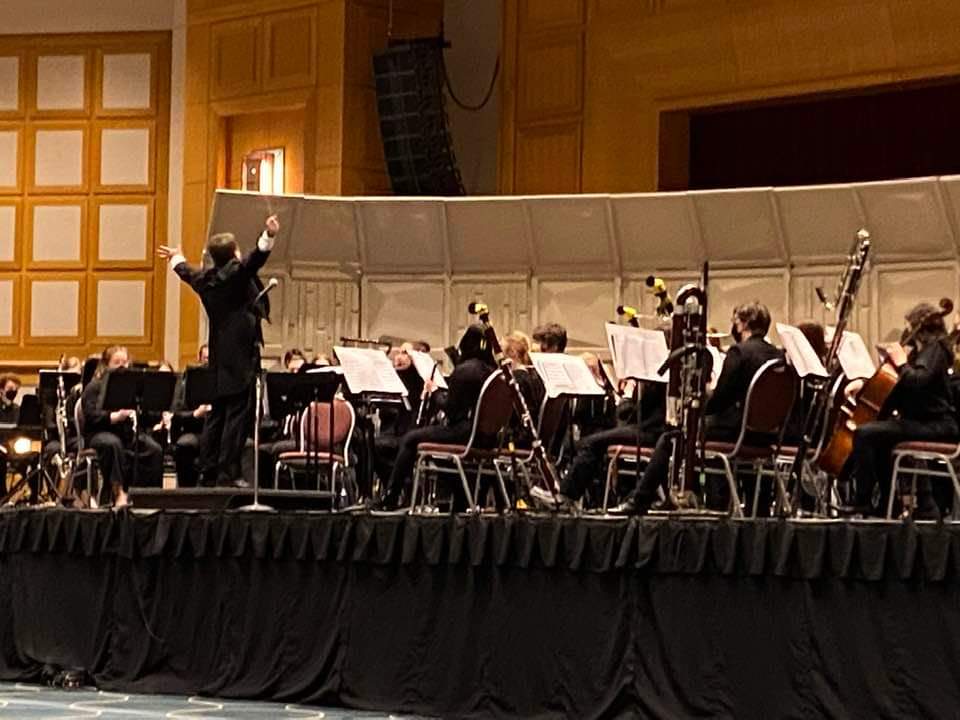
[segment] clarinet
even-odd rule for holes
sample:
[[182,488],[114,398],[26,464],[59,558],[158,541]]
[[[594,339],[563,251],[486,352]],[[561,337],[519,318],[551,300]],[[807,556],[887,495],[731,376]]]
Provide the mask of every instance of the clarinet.
[[[432,404],[432,392],[421,398],[416,420],[415,427],[419,428],[423,426],[423,422],[425,415],[424,408]],[[431,371],[429,379],[432,382],[439,367],[439,362],[435,362]],[[426,414],[427,419],[431,414]]]
[[514,406],[520,417],[523,427],[530,435],[532,442],[532,454],[538,468],[551,493],[556,501],[560,489],[559,476],[555,467],[548,457],[544,448],[535,424],[510,363],[504,355],[495,331],[489,320],[489,308],[483,303],[473,302],[468,305],[468,313],[477,316],[483,327],[485,336],[492,350],[500,370],[512,392]]

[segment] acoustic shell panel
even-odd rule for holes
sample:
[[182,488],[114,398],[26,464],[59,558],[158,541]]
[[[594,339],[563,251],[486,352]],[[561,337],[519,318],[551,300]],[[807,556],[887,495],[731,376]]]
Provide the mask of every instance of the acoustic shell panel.
[[365,268],[374,273],[411,272],[444,272],[448,266],[448,249],[446,245],[442,202],[435,200],[378,200],[361,203],[358,209],[362,230],[360,241],[365,244],[362,250]]
[[102,99],[101,104],[103,108],[112,110],[149,109],[151,105],[151,55],[147,53],[112,53],[103,55],[103,64]]
[[[538,284],[537,304],[538,308],[538,322],[558,322],[566,326],[568,337],[568,347],[579,348],[604,346],[605,342],[604,320],[613,320],[616,303],[613,283],[609,281],[543,281]],[[575,308],[577,312],[570,312]]]
[[432,345],[442,346],[444,341],[442,334],[445,287],[443,281],[427,280],[417,282],[370,279],[363,288],[363,324],[362,331],[366,337],[376,338],[383,334],[415,339],[424,339]]
[[617,263],[613,249],[612,229],[609,216],[607,196],[576,196],[532,197],[526,199],[531,224],[534,250],[538,271],[544,273],[586,273],[609,274],[618,271]]
[[447,234],[450,248],[451,268],[454,273],[488,272],[493,273],[516,272],[527,272],[536,264],[531,253],[530,225],[523,200],[498,199],[472,199],[454,203],[445,203]]
[[319,202],[308,196],[304,200],[298,211],[296,232],[288,246],[288,251],[295,262],[331,264],[337,266],[355,266],[360,260],[358,246],[355,216],[356,203],[348,200],[330,200]]
[[762,265],[786,261],[782,238],[769,190],[763,189],[755,190],[749,189],[690,193],[699,221],[707,258],[713,261],[729,261]]
[[13,205],[0,205],[0,263],[12,262],[15,258],[15,251],[17,220],[17,206]]
[[825,185],[787,188],[777,188],[773,190],[786,243],[790,250],[790,258],[795,262],[820,262],[843,259],[849,251],[856,233],[866,223],[851,185]]
[[872,234],[874,258],[889,260],[915,257],[919,255],[944,257],[953,253],[955,248],[948,220],[940,198],[937,178],[930,178],[862,184],[856,189],[862,201],[866,217],[866,225]]
[[0,57],[0,112],[7,112],[19,110],[20,86],[20,58],[14,55]]
[[610,201],[616,235],[620,251],[622,267],[625,272],[651,273],[657,270],[696,267],[705,257],[699,230],[689,196],[683,193],[664,193],[635,195],[611,196]]

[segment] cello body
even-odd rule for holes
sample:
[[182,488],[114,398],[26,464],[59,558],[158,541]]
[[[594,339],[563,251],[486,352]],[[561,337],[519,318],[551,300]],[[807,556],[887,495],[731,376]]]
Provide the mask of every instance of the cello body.
[[818,459],[818,465],[820,469],[834,476],[839,475],[853,451],[854,437],[856,430],[864,424],[878,419],[899,378],[897,371],[889,362],[883,362],[872,377],[866,381],[855,400],[847,398],[838,410],[830,439]]

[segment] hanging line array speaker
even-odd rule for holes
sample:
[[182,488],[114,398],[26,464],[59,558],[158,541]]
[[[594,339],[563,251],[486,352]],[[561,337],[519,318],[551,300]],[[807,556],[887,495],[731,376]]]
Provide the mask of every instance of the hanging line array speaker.
[[373,60],[381,134],[386,163],[394,194],[416,196],[458,196],[466,194],[457,165],[447,120],[443,90],[445,79],[443,60],[444,41],[440,36],[390,42],[386,49],[375,54]]

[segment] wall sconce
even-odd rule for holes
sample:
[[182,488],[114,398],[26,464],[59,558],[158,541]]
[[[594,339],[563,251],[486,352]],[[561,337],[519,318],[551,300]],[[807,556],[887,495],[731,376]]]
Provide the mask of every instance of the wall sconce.
[[243,160],[243,189],[250,192],[254,192],[278,195],[284,193],[284,148],[272,148],[270,149],[256,150],[246,155]]

